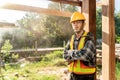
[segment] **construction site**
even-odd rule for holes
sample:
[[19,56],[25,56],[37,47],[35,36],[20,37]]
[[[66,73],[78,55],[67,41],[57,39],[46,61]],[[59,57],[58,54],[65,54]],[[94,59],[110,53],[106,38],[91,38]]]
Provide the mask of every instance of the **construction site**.
[[[64,73],[64,70],[68,67],[63,59],[63,54],[62,54],[69,38],[71,34],[73,34],[69,20],[73,12],[77,11],[83,13],[85,16],[86,20],[86,24],[84,30],[93,33],[96,43],[96,61],[97,67],[96,76],[93,80],[120,80],[119,74],[120,74],[119,68],[120,60],[120,35],[119,31],[120,27],[119,22],[118,24],[120,18],[118,16],[120,13],[115,13],[115,0],[47,0],[43,1],[35,0],[37,1],[31,0],[29,1],[35,5],[33,2],[44,4],[48,4],[46,8],[31,5],[27,5],[23,4],[18,1],[18,3],[11,2],[9,1],[1,5],[0,3],[0,9],[19,11],[25,12],[25,15],[15,23],[4,21],[0,21],[1,36],[0,51],[0,80],[70,80],[68,79],[69,75],[69,71],[68,73]],[[5,29],[7,29],[6,34],[5,31],[3,35],[2,31]],[[19,16],[19,14],[14,14],[15,17]],[[27,78],[30,76],[35,76],[32,78]],[[40,75],[42,75],[42,77],[36,78]],[[53,77],[49,79],[49,75]],[[23,71],[24,73],[20,72],[19,70]],[[9,74],[11,76],[13,76],[8,78]],[[12,72],[13,68],[14,69],[16,70]],[[7,59],[3,60],[3,57]],[[60,57],[56,56],[55,55],[60,55],[58,56]],[[21,68],[25,68],[24,70]],[[45,75],[43,74],[47,74],[47,76]],[[25,3],[27,3],[27,0],[26,1]],[[7,61],[4,63],[2,62]],[[30,69],[33,71],[28,70]],[[68,29],[65,28],[68,27]],[[49,62],[44,62],[47,61]],[[37,64],[39,63],[40,65]],[[25,66],[28,65],[30,66]]]

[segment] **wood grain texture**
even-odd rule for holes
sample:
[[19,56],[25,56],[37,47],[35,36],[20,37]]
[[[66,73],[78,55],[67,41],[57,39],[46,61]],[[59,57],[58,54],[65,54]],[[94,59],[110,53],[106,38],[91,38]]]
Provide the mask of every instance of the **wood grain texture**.
[[114,0],[103,0],[102,11],[102,42],[103,40],[102,45],[102,80],[116,80],[115,77],[115,73],[116,75],[115,70],[115,31],[114,16]]

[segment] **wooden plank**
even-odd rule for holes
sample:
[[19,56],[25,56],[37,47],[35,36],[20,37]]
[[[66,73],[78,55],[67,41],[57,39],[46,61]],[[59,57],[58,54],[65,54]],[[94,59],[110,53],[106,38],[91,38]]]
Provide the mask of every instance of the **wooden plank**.
[[82,13],[85,15],[86,19],[86,23],[85,30],[88,31],[92,32],[94,35],[96,41],[96,0],[83,0],[82,3]]
[[96,1],[96,6],[98,7],[102,6],[102,1],[98,1],[97,3]]
[[72,1],[68,0],[48,0],[50,1],[57,2],[65,4],[68,4],[76,6],[82,6],[82,1],[76,1],[70,0]]
[[[94,34],[95,42],[96,40],[96,0],[83,0],[82,3],[82,13],[85,15],[86,19],[86,23],[85,30],[93,33]],[[96,80],[96,76],[95,74],[94,80]]]
[[[65,4],[69,4],[75,6],[82,6],[82,1],[72,1],[60,0],[48,0],[51,1],[61,3]],[[96,4],[97,7],[101,7],[102,5],[102,1],[100,0],[101,1],[97,1]]]
[[[59,47],[57,48],[37,48],[38,53],[39,52],[50,51],[63,50],[65,49],[63,47]],[[35,49],[18,49],[14,50],[11,50],[10,53],[14,53],[25,52],[35,52],[37,50]],[[1,53],[3,53],[3,50],[1,50]]]
[[13,28],[17,26],[13,23],[4,22],[0,22],[0,28]]
[[17,4],[9,3],[5,5],[0,8],[15,10],[25,11],[34,12],[35,12],[43,14],[46,14],[58,16],[60,16],[69,17],[73,14],[69,12],[60,11],[49,9],[48,9],[37,7],[30,6]]
[[102,57],[102,80],[116,80],[115,77],[115,73],[116,75],[115,70],[115,31],[114,16],[114,0],[103,0],[102,11],[102,36],[103,34],[102,39],[102,54],[103,52]]

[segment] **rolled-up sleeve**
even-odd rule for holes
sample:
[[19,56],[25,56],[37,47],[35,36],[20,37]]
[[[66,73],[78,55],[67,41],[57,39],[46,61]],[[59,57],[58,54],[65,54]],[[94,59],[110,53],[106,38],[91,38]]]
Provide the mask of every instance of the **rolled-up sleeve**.
[[63,56],[66,61],[67,61],[71,60],[71,56],[68,54],[68,50],[70,50],[70,41],[68,41],[66,46],[65,47]]
[[[69,41],[64,51],[64,58],[66,61],[70,61],[79,60],[88,62],[92,64],[95,64],[96,54],[96,48],[95,43],[93,38],[89,38],[91,39],[87,39],[84,46],[81,50],[70,50],[70,43]],[[92,35],[91,34],[91,36],[92,36]]]
[[65,49],[64,52],[64,58],[67,60],[72,60],[70,61],[77,60],[81,60],[90,62],[90,61],[94,59],[96,52],[95,44],[90,40],[88,41],[87,41],[83,49],[79,50],[69,50]]

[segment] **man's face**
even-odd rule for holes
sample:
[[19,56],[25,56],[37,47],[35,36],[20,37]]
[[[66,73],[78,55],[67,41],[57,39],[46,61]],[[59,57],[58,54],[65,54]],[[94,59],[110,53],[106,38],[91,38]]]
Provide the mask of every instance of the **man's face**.
[[73,21],[72,23],[72,27],[75,33],[77,33],[81,31],[82,30],[83,30],[85,22],[84,24],[84,21],[77,20],[79,21]]

